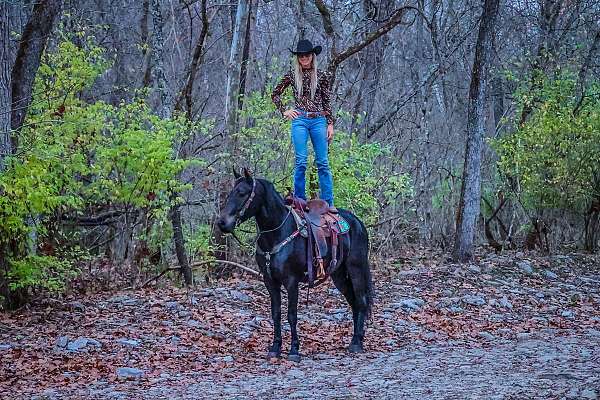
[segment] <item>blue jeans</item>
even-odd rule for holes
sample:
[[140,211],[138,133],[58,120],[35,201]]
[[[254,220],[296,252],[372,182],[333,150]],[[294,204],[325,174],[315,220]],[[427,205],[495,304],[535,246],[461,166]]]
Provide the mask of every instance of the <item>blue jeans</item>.
[[326,117],[322,116],[315,118],[308,118],[302,110],[298,110],[300,115],[292,121],[291,135],[295,150],[294,194],[298,197],[306,199],[305,187],[306,183],[305,173],[307,168],[308,150],[307,146],[308,138],[310,137],[315,154],[315,161],[318,172],[320,192],[320,198],[326,201],[331,206],[333,206],[333,181],[328,160],[327,124]]

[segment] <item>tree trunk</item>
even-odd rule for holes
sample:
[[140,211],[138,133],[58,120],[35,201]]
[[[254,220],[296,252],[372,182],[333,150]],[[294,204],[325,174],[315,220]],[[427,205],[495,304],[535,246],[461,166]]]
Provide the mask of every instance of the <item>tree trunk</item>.
[[255,13],[253,4],[255,0],[250,0],[249,5],[248,17],[246,19],[245,37],[244,42],[242,56],[240,75],[239,95],[238,102],[238,108],[240,111],[243,107],[243,103],[244,97],[246,90],[247,76],[248,72],[248,64],[250,57],[251,33],[251,28],[254,20],[253,16]]
[[[34,80],[39,67],[42,55],[55,22],[61,12],[63,4],[63,0],[47,0],[35,3],[32,14],[24,29],[20,42],[15,62],[12,71],[12,107],[11,126],[14,131],[18,131],[23,124],[31,99]],[[12,141],[13,150],[18,146],[15,134]]]
[[237,112],[238,98],[240,91],[241,66],[242,60],[244,43],[243,36],[246,26],[245,22],[248,16],[248,0],[239,0],[236,13],[229,60],[227,71],[226,96],[225,112],[226,118],[226,129],[230,138],[234,134],[237,128]]
[[11,106],[12,102],[11,85],[11,72],[10,35],[9,3],[5,1],[0,1],[0,172],[4,170],[6,157],[12,153],[11,142]]
[[[355,117],[352,121],[351,132],[359,131],[366,134],[368,130],[379,88],[379,84],[383,70],[383,59],[388,40],[386,35],[358,54],[361,61],[363,78],[360,85],[354,111],[354,116],[364,111],[364,117],[359,123]],[[372,31],[378,27],[375,19],[382,20],[384,12],[393,8],[393,5],[387,0],[378,8],[374,7],[373,3],[367,0],[363,0],[363,10],[365,17],[374,20],[367,24],[367,30]]]
[[472,256],[476,222],[480,212],[481,175],[482,151],[485,126],[486,84],[491,47],[499,5],[499,0],[485,0],[483,13],[480,24],[471,78],[468,103],[467,132],[467,140],[460,200],[458,208],[455,240],[453,254],[454,261],[468,261]]
[[[185,281],[186,285],[193,285],[193,275],[189,263],[186,251],[182,225],[181,209],[179,205],[174,205],[170,211],[170,216],[173,228],[173,236],[177,258]],[[175,203],[175,198],[171,200]]]
[[[9,9],[9,3],[5,1],[0,1],[0,173],[4,172],[6,157],[12,154],[11,137],[10,139],[11,127],[11,105],[12,101],[11,90],[11,62],[9,34],[10,32]],[[7,279],[8,271],[7,259],[5,250],[6,244],[0,241],[0,308],[2,308],[2,303],[8,299],[10,295]]]
[[[162,35],[163,21],[162,13],[159,0],[152,0],[152,19],[154,27],[152,42],[153,74],[160,97],[159,115],[163,118],[170,118],[172,113],[173,99],[169,91],[163,65],[165,58],[163,54],[164,40]],[[173,228],[173,240],[175,245],[178,262],[185,281],[186,285],[193,285],[192,273],[185,248],[185,243],[182,226],[180,205],[176,204],[176,193],[171,198],[172,205],[170,211],[170,216]],[[175,149],[174,153],[177,158],[179,154],[178,149]]]

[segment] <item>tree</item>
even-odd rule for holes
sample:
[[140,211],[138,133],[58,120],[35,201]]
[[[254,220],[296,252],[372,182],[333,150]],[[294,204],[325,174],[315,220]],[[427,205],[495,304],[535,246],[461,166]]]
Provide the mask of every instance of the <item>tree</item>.
[[6,157],[12,153],[10,136],[11,128],[11,106],[12,102],[11,87],[11,72],[10,41],[9,32],[10,32],[9,9],[8,2],[2,1],[0,4],[0,171],[4,170],[5,162]]
[[227,68],[226,97],[225,111],[226,119],[226,129],[230,137],[234,134],[237,127],[238,97],[240,92],[240,84],[242,69],[242,61],[244,45],[244,34],[246,31],[246,21],[248,17],[249,9],[248,0],[239,0],[237,8],[233,30],[233,34],[230,51],[229,62]]
[[[61,13],[63,5],[63,0],[43,0],[35,3],[32,14],[25,27],[21,38],[15,62],[12,71],[11,83],[12,87],[12,108],[11,125],[13,130],[19,130],[24,122],[31,99],[34,80],[39,67],[41,58],[57,18]],[[13,140],[13,149],[17,146],[16,140]]]
[[460,199],[458,207],[454,248],[453,253],[454,260],[463,262],[471,259],[475,232],[476,220],[480,212],[482,151],[485,128],[484,124],[485,120],[488,68],[497,15],[499,6],[499,0],[485,0],[483,12],[481,19],[475,53],[468,99],[467,138]]

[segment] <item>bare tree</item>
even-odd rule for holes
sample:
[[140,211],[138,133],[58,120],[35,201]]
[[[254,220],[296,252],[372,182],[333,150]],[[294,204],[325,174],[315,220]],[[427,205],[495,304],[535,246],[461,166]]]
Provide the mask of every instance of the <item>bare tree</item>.
[[226,128],[230,137],[235,132],[237,125],[237,113],[238,97],[240,93],[240,84],[242,65],[242,61],[244,45],[244,34],[246,31],[246,21],[248,17],[249,7],[248,0],[239,0],[235,17],[229,60],[227,68],[226,97],[225,109],[226,121]]
[[[60,14],[63,6],[63,0],[43,0],[35,3],[32,14],[22,34],[15,62],[12,71],[11,81],[13,106],[12,107],[11,126],[14,131],[18,131],[23,124],[32,96],[33,83],[40,64],[42,54],[46,46],[50,34],[57,18]],[[13,138],[13,148],[17,147],[16,134]]]
[[485,119],[488,67],[491,51],[491,45],[495,30],[495,24],[499,6],[499,0],[485,0],[479,30],[471,76],[468,104],[467,137],[460,201],[458,207],[455,240],[453,254],[453,258],[458,261],[465,261],[471,259],[475,232],[476,220],[480,212],[482,151],[485,128]]
[[11,87],[11,71],[10,38],[9,3],[1,0],[0,5],[0,171],[4,170],[5,162],[5,158],[11,154],[11,141],[10,137],[11,127],[11,106],[12,102]]

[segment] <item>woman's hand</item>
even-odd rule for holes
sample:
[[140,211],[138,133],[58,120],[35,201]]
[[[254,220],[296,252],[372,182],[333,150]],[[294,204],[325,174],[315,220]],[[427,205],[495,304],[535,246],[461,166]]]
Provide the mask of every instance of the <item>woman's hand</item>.
[[292,109],[288,110],[286,110],[283,114],[287,119],[292,120],[298,117],[299,115],[299,114],[296,110]]
[[327,138],[328,144],[331,144],[333,140],[334,134],[334,129],[333,124],[328,124],[327,129]]

